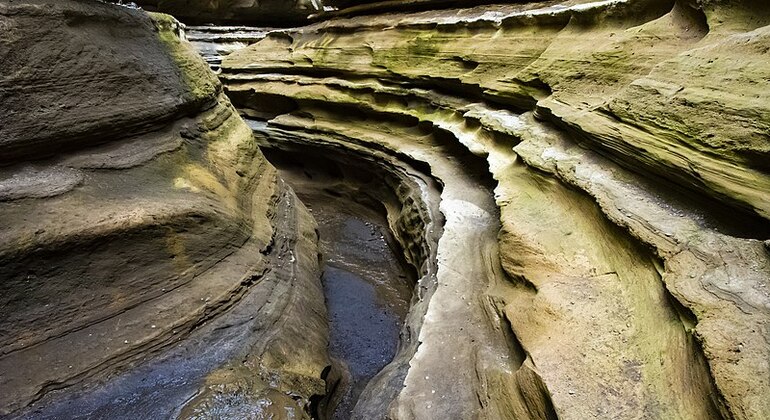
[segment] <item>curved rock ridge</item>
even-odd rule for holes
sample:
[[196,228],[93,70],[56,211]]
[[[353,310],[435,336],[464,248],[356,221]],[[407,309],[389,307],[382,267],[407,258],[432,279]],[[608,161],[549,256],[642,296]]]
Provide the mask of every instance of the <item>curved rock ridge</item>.
[[[197,53],[179,38],[180,26],[173,18],[100,2],[31,0],[0,3],[0,56],[4,57],[0,88],[0,221],[0,415],[24,418],[69,418],[74,416],[164,418],[181,409],[199,417],[233,408],[222,400],[242,398],[278,411],[309,419],[311,397],[326,393],[322,372],[330,363],[327,353],[328,329],[320,280],[315,222],[258,149],[251,131],[222,92],[222,86]],[[157,354],[172,354],[155,371],[168,370],[166,378],[146,372],[130,398],[112,397],[98,385],[109,376],[116,384],[134,380],[117,374]],[[81,406],[57,406],[53,390],[79,390],[83,384],[98,392],[83,394]],[[87,398],[103,398],[102,406],[90,407]]]
[[275,27],[288,27],[304,25],[314,21],[329,19],[333,17],[379,13],[383,12],[429,10],[456,7],[467,7],[480,4],[495,3],[495,0],[291,0],[241,0],[237,1],[229,0],[138,0],[134,3],[126,0],[106,0],[115,3],[138,5],[152,11],[172,14],[186,23],[195,24],[234,24],[265,25]]
[[286,142],[370,152],[376,160],[420,162],[441,186],[439,207],[445,223],[436,247],[435,271],[420,278],[397,358],[363,391],[353,418],[766,418],[770,413],[770,329],[770,253],[762,240],[768,239],[768,100],[766,54],[770,16],[760,2],[674,1],[605,1],[601,2],[549,2],[331,20],[303,28],[271,32],[251,46],[223,58],[221,78],[231,99],[244,115],[268,121],[258,130],[268,142]]
[[687,2],[647,1],[589,2],[578,6],[544,8],[502,6],[492,11],[480,8],[399,16],[381,16],[328,21],[297,31],[275,32],[255,47],[232,58],[231,65],[261,73],[273,71],[321,75],[354,74],[417,84],[432,83],[517,109],[538,109],[538,115],[564,127],[590,146],[639,172],[651,173],[768,217],[767,177],[764,161],[767,153],[765,91],[759,84],[767,77],[763,51],[769,18],[761,5],[742,4],[752,18],[745,17],[739,5],[728,7],[710,3],[697,9]]
[[168,0],[137,0],[135,3],[150,10],[171,14],[186,23],[195,24],[209,24],[215,22],[221,24],[257,24],[284,27],[306,24],[309,16],[323,11],[323,0]]
[[[89,0],[14,0],[0,3],[0,114],[6,116],[0,130],[0,416],[11,418],[333,418],[347,380],[343,365],[329,356],[329,325],[320,278],[319,231],[310,214],[257,146],[278,149],[300,161],[321,154],[349,177],[347,198],[384,209],[392,235],[418,276],[396,357],[363,388],[350,417],[358,419],[511,418],[589,418],[764,419],[770,417],[770,216],[768,164],[770,10],[757,0],[558,0],[403,13],[397,10],[444,7],[452,1],[380,2],[336,14],[389,13],[331,20],[294,29],[204,28],[194,40],[215,67],[222,60],[219,80],[183,40],[183,26],[169,16]],[[238,8],[273,12],[288,25],[301,3],[162,1],[182,19],[232,21]]]

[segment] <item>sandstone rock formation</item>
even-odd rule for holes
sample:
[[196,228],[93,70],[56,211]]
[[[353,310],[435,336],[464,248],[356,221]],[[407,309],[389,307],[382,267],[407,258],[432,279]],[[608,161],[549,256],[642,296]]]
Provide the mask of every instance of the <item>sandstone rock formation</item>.
[[[193,28],[194,39],[219,73],[219,80],[176,34],[181,29],[173,18],[96,2],[27,0],[0,3],[1,109],[7,120],[0,128],[0,312],[0,413],[16,418],[62,418],[77,412],[96,417],[265,418],[345,418],[334,410],[347,381],[344,363],[329,357],[327,316],[320,280],[316,227],[311,216],[256,146],[289,160],[298,168],[291,181],[320,187],[333,208],[335,195],[380,210],[417,279],[396,357],[365,386],[349,416],[358,419],[586,419],[590,418],[763,419],[770,417],[770,89],[770,8],[753,0],[559,0],[437,9],[461,3],[433,1],[381,2],[318,17],[319,23],[291,29]],[[239,9],[257,2],[161,2],[181,20],[228,22]],[[334,161],[327,175],[308,170]],[[294,12],[267,17],[270,26]]]
[[[260,41],[225,58],[221,76],[231,97],[247,115],[268,119],[265,138],[291,137],[303,142],[372,150],[425,163],[443,186],[440,208],[446,220],[438,245],[435,275],[425,274],[417,289],[418,298],[404,333],[410,343],[371,386],[356,406],[358,417],[429,418],[765,418],[770,412],[768,324],[770,261],[766,247],[768,207],[768,100],[766,47],[767,9],[758,3],[657,1],[551,2],[332,20],[299,29],[272,32]],[[469,179],[475,172],[458,145],[485,159],[496,184],[494,190]],[[496,242],[494,220],[500,217],[502,228]]]
[[[325,309],[320,288],[314,221],[258,150],[251,132],[222,92],[222,86],[196,52],[178,38],[179,24],[171,18],[95,1],[34,1],[0,2],[0,55],[4,64],[0,81],[0,160],[0,338],[0,414],[7,415],[49,396],[50,392],[107,377],[167,348],[183,349],[209,322],[242,325],[250,334],[237,345],[216,346],[217,362],[205,362],[181,391],[181,403],[206,383],[212,390],[226,373],[205,374],[235,357],[237,368],[248,370],[248,385],[232,379],[221,393],[237,393],[241,387],[303,413],[311,396],[325,393],[321,372],[328,365]],[[209,389],[186,409],[198,411],[216,408],[216,400],[208,401]],[[239,315],[237,308],[241,300],[248,301],[249,311]],[[136,417],[157,417],[149,414],[132,413]],[[164,395],[155,397],[160,408]],[[297,401],[283,395],[294,392]]]

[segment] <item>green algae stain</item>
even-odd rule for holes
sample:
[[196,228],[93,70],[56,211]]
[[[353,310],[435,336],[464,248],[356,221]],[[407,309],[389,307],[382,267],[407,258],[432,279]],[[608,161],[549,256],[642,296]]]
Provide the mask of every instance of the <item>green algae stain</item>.
[[194,103],[202,103],[212,100],[220,89],[219,81],[203,60],[179,37],[180,25],[172,16],[160,13],[148,13],[158,33],[159,40],[164,44],[172,59],[177,65],[181,72],[182,79]]
[[421,58],[426,58],[433,59],[439,51],[438,46],[433,41],[431,35],[424,35],[422,36],[418,36],[409,41],[407,45],[406,52],[409,56]]

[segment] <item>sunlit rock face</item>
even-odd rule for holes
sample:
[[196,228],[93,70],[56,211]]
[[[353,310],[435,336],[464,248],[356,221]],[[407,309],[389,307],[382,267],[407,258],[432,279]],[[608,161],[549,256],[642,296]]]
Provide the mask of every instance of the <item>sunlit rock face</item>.
[[[403,159],[424,164],[442,186],[439,208],[445,220],[436,251],[435,272],[422,277],[404,335],[410,342],[360,397],[355,418],[766,418],[770,413],[770,329],[770,256],[764,242],[768,237],[770,176],[768,169],[770,106],[767,57],[770,10],[760,2],[638,0],[634,1],[559,1],[336,18],[302,28],[277,31],[223,59],[221,76],[227,92],[242,113],[267,122],[260,130],[266,141],[303,143],[316,147],[370,149],[378,162]],[[493,177],[491,186],[477,177]]]
[[[319,281],[314,222],[257,148],[252,133],[222,92],[222,86],[199,55],[178,37],[180,25],[172,18],[99,1],[0,1],[0,56],[3,62],[0,84],[0,249],[0,414],[14,413],[60,389],[74,389],[82,383],[114,374],[160,350],[181,347],[186,337],[237,304],[251,290],[264,297],[252,305],[251,317],[263,323],[238,352],[239,368],[250,372],[249,388],[255,392],[276,393],[301,413],[312,395],[325,393],[321,372],[328,364],[325,310]],[[217,409],[203,394],[189,410]],[[261,375],[272,377],[270,384],[253,385]],[[292,324],[298,331],[274,330],[282,323]],[[215,386],[221,373],[204,381]],[[303,296],[295,296],[294,287],[303,289]],[[224,343],[211,352],[223,352]],[[240,382],[230,381],[230,391]],[[295,351],[299,339],[303,350]]]

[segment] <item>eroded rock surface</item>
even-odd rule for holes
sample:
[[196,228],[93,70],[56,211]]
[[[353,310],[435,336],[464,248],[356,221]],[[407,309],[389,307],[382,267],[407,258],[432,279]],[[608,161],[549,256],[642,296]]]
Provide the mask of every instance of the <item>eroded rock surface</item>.
[[[321,373],[330,363],[327,354],[328,329],[320,282],[314,221],[258,149],[251,131],[221,91],[223,87],[198,54],[178,37],[180,28],[175,19],[96,1],[0,1],[0,53],[4,64],[0,80],[0,161],[0,390],[0,415],[65,418],[90,413],[94,416],[145,418],[169,417],[195,395],[182,412],[198,413],[237,412],[249,404],[230,403],[225,398],[268,401],[280,414],[293,409],[298,417],[309,417],[310,397],[326,393]],[[153,378],[143,398],[130,399],[101,390],[101,381],[171,348],[189,361],[167,377]],[[94,404],[57,408],[54,390],[88,387],[81,398]],[[214,349],[201,344],[201,330],[216,338]]]
[[[256,147],[258,143],[317,165],[314,155],[334,156],[340,166],[369,168],[357,188],[327,191],[383,209],[391,235],[418,277],[394,358],[344,407],[354,419],[554,418],[763,419],[770,417],[770,175],[768,171],[770,12],[762,2],[706,0],[556,0],[403,13],[458,4],[433,0],[368,4],[319,17],[325,21],[295,29],[192,28],[192,39],[215,68],[221,64],[220,82],[177,36],[180,28],[172,18],[95,2],[0,2],[0,51],[9,64],[0,83],[3,113],[14,117],[0,128],[0,277],[2,281],[0,376],[2,413],[21,418],[62,418],[77,413],[105,417],[260,418],[328,418],[341,398],[346,373],[328,357],[328,322],[321,289],[316,227],[309,213]],[[179,19],[228,21],[236,9],[257,3],[173,2]]]
[[[770,347],[768,343],[770,257],[762,242],[768,235],[767,113],[766,50],[767,9],[757,2],[631,1],[568,1],[334,19],[301,29],[277,31],[223,59],[221,77],[231,98],[244,114],[267,120],[266,136],[273,141],[303,141],[316,146],[376,151],[377,159],[422,161],[443,187],[439,207],[446,221],[436,249],[435,271],[422,276],[404,333],[408,344],[361,396],[355,418],[765,418],[770,412]],[[468,150],[483,160],[481,168],[467,156]],[[496,185],[482,181],[490,173]]]

